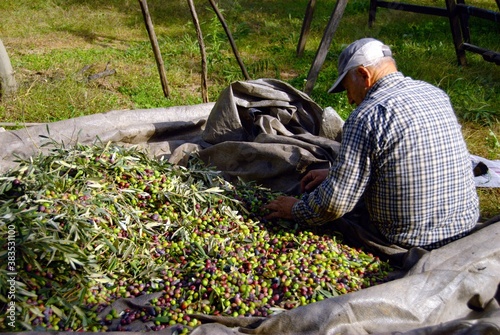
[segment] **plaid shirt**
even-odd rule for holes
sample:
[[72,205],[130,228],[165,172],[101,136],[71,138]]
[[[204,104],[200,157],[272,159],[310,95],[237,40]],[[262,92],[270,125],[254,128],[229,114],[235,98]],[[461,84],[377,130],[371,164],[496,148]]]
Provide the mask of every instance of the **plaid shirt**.
[[383,77],[369,90],[363,102],[354,110],[345,123],[339,155],[333,163],[327,179],[310,194],[305,194],[292,210],[293,217],[298,222],[313,225],[319,225],[336,219],[350,211],[363,196],[373,223],[388,241],[405,247],[420,246],[429,249],[435,248],[466,235],[475,225],[479,216],[478,199],[474,183],[470,157],[455,115],[448,97],[443,91],[425,82],[417,81],[396,72]]

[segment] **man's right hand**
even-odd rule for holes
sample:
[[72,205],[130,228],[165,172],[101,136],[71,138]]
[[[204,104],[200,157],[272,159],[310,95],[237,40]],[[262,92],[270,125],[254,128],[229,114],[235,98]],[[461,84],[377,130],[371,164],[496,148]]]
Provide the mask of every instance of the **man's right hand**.
[[304,192],[309,192],[315,188],[325,180],[329,172],[329,169],[320,169],[316,170],[312,170],[310,171],[302,178],[301,183],[301,191]]

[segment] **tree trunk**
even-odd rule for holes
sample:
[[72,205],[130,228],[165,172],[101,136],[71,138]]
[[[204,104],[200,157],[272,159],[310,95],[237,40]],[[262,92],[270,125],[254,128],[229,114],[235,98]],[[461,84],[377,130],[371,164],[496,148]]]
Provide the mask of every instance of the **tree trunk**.
[[14,72],[12,67],[6,50],[1,40],[0,41],[0,101],[3,97],[7,97],[14,94],[17,90],[17,84],[14,77]]

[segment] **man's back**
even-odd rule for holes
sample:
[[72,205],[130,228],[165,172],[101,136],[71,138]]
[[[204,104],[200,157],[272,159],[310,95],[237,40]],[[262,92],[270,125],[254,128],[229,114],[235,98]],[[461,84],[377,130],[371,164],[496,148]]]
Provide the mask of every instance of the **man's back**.
[[371,173],[365,196],[366,202],[371,218],[383,234],[391,241],[400,245],[437,247],[464,235],[473,228],[478,218],[478,201],[471,168],[470,158],[457,121],[448,98],[444,92],[429,84],[403,77],[399,72],[384,77],[371,88],[362,104],[356,109],[346,123],[346,132],[363,133],[365,143],[359,147],[369,156]]

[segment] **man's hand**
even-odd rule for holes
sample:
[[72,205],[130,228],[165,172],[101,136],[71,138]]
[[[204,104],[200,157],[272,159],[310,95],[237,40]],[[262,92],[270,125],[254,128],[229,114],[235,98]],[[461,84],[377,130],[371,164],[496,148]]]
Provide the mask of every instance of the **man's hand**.
[[301,183],[301,191],[304,192],[308,192],[314,189],[315,188],[325,180],[330,170],[326,169],[316,169],[318,170],[312,170],[310,171],[302,178]]
[[277,218],[288,219],[293,219],[292,214],[292,209],[295,203],[299,201],[298,199],[293,197],[287,196],[279,196],[274,200],[265,205],[264,208],[272,212],[266,216],[265,215],[265,219],[273,219]]

